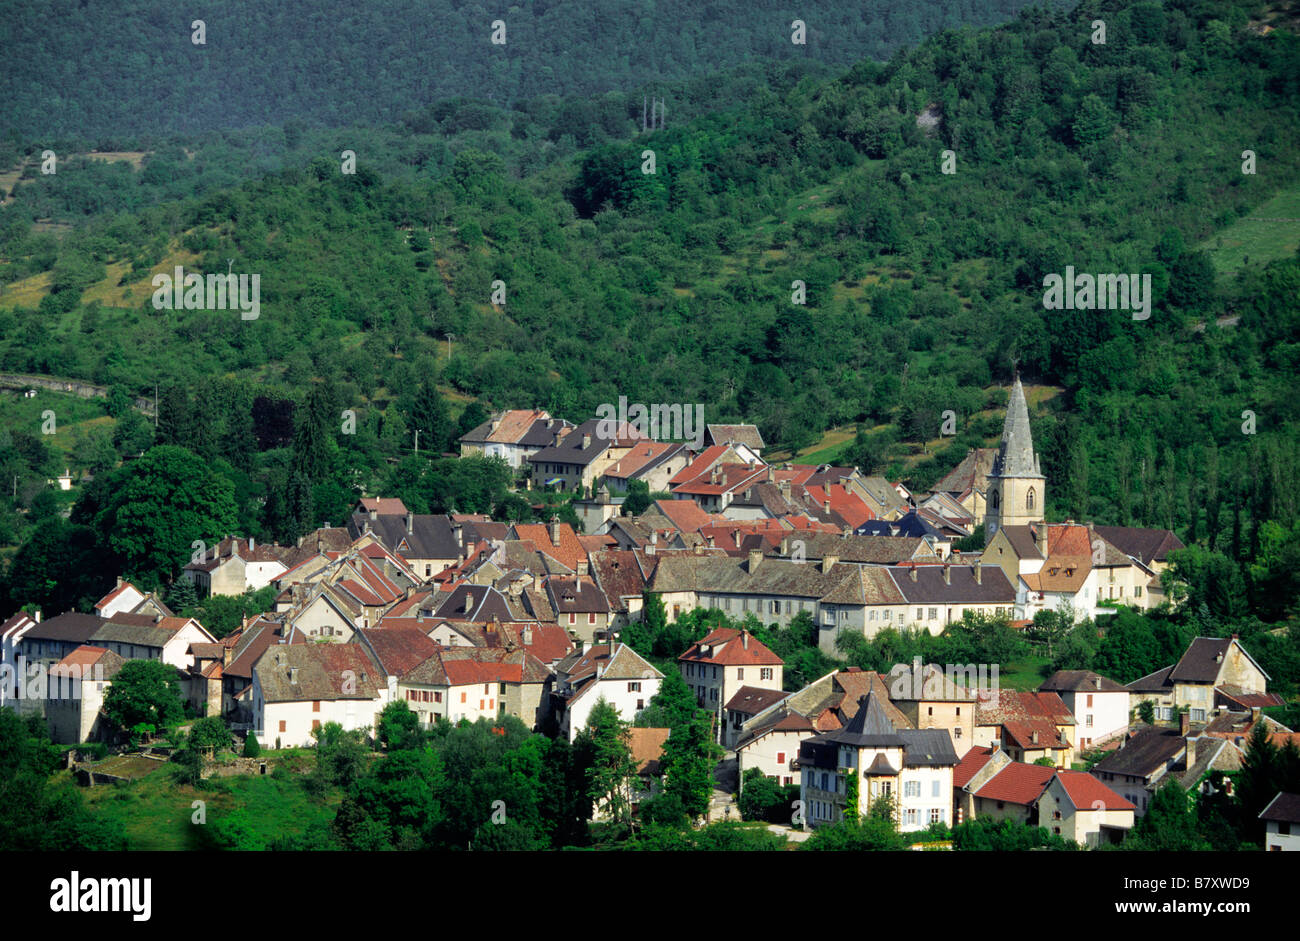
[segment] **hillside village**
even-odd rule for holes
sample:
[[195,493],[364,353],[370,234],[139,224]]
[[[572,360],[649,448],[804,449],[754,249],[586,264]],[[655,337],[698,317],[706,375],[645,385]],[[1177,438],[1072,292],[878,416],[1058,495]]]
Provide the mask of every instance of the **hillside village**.
[[[1084,848],[1119,843],[1170,779],[1189,792],[1211,791],[1242,766],[1252,735],[1282,749],[1300,736],[1260,711],[1286,703],[1240,638],[1195,637],[1173,664],[1127,684],[1089,670],[1058,670],[1031,690],[999,685],[997,664],[899,664],[886,673],[845,664],[807,682],[791,682],[790,666],[749,625],[780,630],[804,624],[827,662],[842,661],[850,634],[869,641],[887,629],[941,634],[960,625],[994,622],[1024,633],[1046,612],[1068,623],[1169,605],[1168,556],[1184,546],[1171,531],[1042,519],[1048,482],[1035,455],[1024,392],[1018,378],[1010,394],[1000,446],[975,449],[927,494],[848,467],[765,462],[763,437],[753,425],[707,425],[700,447],[654,440],[632,423],[571,425],[537,409],[499,413],[461,438],[461,454],[502,458],[535,488],[572,493],[583,532],[566,522],[509,523],[478,514],[416,515],[395,497],[364,497],[348,519],[279,546],[228,533],[183,569],[199,596],[273,591],[273,604],[221,636],[121,577],[90,613],[19,611],[0,624],[6,676],[48,675],[48,685],[3,684],[3,705],[41,714],[58,744],[140,744],[101,709],[116,676],[131,661],[156,661],[171,667],[190,716],[219,716],[234,734],[273,750],[311,747],[330,723],[373,740],[385,709],[402,702],[422,727],[515,717],[533,731],[573,743],[607,705],[629,724],[645,713],[675,671],[707,715],[717,762],[707,820],[737,819],[744,788],[762,779],[799,793],[791,835],[865,815],[884,797],[901,834],[983,818],[1033,824]],[[637,727],[628,734],[638,776],[627,792],[631,809],[658,791],[669,728]],[[636,635],[650,619],[683,624],[704,609],[722,614],[676,656],[656,657]],[[1267,815],[1268,849],[1296,849],[1294,795],[1281,794]],[[642,513],[621,514],[634,491],[651,495]]]

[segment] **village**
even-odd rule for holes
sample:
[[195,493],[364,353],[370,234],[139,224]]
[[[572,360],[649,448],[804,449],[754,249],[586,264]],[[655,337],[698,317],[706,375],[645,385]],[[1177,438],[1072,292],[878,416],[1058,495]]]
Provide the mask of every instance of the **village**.
[[[891,628],[938,635],[975,617],[1027,631],[1044,611],[1070,623],[1167,605],[1169,554],[1184,547],[1172,531],[1042,519],[1048,482],[1035,454],[1024,390],[1015,380],[998,448],[975,449],[927,494],[848,467],[765,462],[762,434],[752,425],[706,425],[698,445],[655,441],[637,427],[594,419],[576,427],[538,410],[501,411],[460,439],[461,454],[497,457],[528,477],[532,488],[572,493],[583,532],[566,522],[507,523],[479,514],[416,515],[395,497],[366,497],[342,525],[325,525],[288,546],[227,534],[185,566],[184,577],[204,596],[274,589],[274,603],[222,637],[121,577],[90,613],[20,611],[3,622],[3,705],[43,715],[56,743],[124,743],[101,709],[115,676],[132,660],[156,661],[173,668],[190,716],[220,716],[234,734],[273,750],[311,747],[326,723],[373,738],[380,715],[391,703],[404,702],[422,727],[514,717],[536,732],[574,742],[602,702],[630,723],[646,710],[673,668],[708,715],[719,752],[713,800],[701,821],[737,819],[744,784],[762,778],[799,793],[781,830],[797,841],[820,826],[863,816],[884,797],[902,834],[982,818],[1032,824],[1085,848],[1120,843],[1169,780],[1197,794],[1242,768],[1249,739],[1262,733],[1277,748],[1300,742],[1300,735],[1261,712],[1286,703],[1239,637],[1195,637],[1176,661],[1127,685],[1090,670],[1058,670],[1031,689],[1011,689],[999,682],[999,664],[898,664],[885,673],[845,665],[800,685],[786,682],[789,665],[742,623],[782,628],[811,622],[817,651],[841,660],[848,634],[868,640]],[[671,624],[701,609],[721,612],[732,626],[714,626],[668,663],[655,664],[628,639],[653,611]],[[667,728],[634,727],[628,735],[637,775],[628,792],[632,808],[659,789]],[[1280,792],[1264,813],[1268,850],[1300,850],[1300,796]],[[633,489],[657,496],[636,516],[620,513]]]

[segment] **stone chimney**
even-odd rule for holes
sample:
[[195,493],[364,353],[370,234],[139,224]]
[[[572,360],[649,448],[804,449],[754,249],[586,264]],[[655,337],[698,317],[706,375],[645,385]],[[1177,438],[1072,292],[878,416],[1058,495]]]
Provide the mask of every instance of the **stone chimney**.
[[747,569],[748,573],[752,574],[757,571],[762,562],[763,557],[761,549],[751,549],[748,553],[748,565]]
[[1101,679],[1100,675],[1096,675],[1093,679],[1094,687],[1097,691],[1101,690]]
[[943,577],[945,585],[951,585],[951,573],[950,571],[951,567],[947,562],[943,566]]
[[715,548],[715,539],[714,535],[710,534],[706,536],[706,544],[708,548]]
[[582,446],[584,450],[590,447],[591,443],[592,437],[590,433],[584,433],[583,438],[583,442]]
[[414,515],[412,512],[408,511],[405,518],[406,532],[409,534],[413,532],[413,523]]
[[1039,734],[1037,730],[1031,731],[1031,744],[1037,745],[1039,742]]
[[974,580],[977,585],[982,584],[982,563],[977,560],[973,566],[973,574]]
[[775,481],[775,469],[773,466],[769,465],[767,469],[767,482],[771,483]]
[[368,518],[372,521],[377,521],[378,512],[377,508],[371,508],[368,513]]
[[293,685],[298,685],[298,676],[299,668],[295,667],[289,668],[289,682]]
[[1190,715],[1189,711],[1184,711],[1180,713],[1180,735],[1187,736],[1189,731],[1190,722],[1189,715]]
[[561,538],[560,533],[560,524],[557,517],[552,516],[549,525],[549,537],[553,547],[559,547]]
[[916,565],[911,565],[909,571],[909,577],[913,582],[917,582],[918,578],[918,569]]
[[463,528],[461,523],[454,520],[451,529],[454,542],[455,542],[458,548],[463,548]]
[[525,625],[521,631],[521,641],[524,646],[531,646],[533,642],[533,633],[531,625]]
[[749,633],[748,631],[742,629],[741,634],[742,648],[748,650]]
[[787,557],[789,554],[789,540],[788,536],[783,536],[779,546],[779,554],[783,557]]
[[1036,523],[1036,544],[1040,555],[1045,559],[1048,554],[1048,527],[1046,521]]
[[829,574],[833,567],[839,563],[839,557],[837,556],[827,554],[823,556],[821,570],[823,574]]
[[248,539],[248,551],[251,558],[255,550],[255,538],[250,536]]

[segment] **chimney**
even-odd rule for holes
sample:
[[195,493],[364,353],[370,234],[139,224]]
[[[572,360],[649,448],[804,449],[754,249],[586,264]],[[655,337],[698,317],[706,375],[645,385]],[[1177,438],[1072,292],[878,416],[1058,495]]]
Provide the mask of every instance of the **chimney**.
[[549,537],[551,542],[554,547],[559,547],[560,543],[560,524],[557,517],[553,516],[550,521],[549,528]]
[[748,566],[747,570],[750,575],[756,572],[762,561],[762,553],[760,549],[750,549],[748,555]]
[[1094,687],[1097,691],[1101,689],[1101,677],[1098,675],[1094,677],[1093,681],[1094,683]]
[[1048,552],[1048,530],[1046,521],[1043,521],[1036,524],[1036,544],[1040,555],[1046,559]]
[[458,547],[463,548],[463,528],[461,523],[453,521],[452,530],[453,539]]
[[1188,736],[1190,722],[1189,717],[1189,711],[1184,711],[1180,713],[1180,735],[1184,736]]
[[910,579],[915,583],[918,579],[918,570],[916,565],[911,565],[909,572]]
[[980,561],[976,561],[973,566],[973,574],[975,583],[978,585],[982,584],[982,564]]
[[1037,730],[1031,731],[1031,744],[1037,745],[1039,742],[1039,734]]
[[583,444],[582,446],[584,450],[590,447],[591,443],[591,434],[585,433],[583,437]]
[[124,581],[120,575],[116,577],[116,582],[115,589],[120,589],[123,585]]
[[706,543],[708,548],[715,548],[715,539],[714,535],[710,534],[706,537]]
[[369,510],[368,516],[371,521],[376,521],[378,514],[377,508],[373,508]]
[[299,670],[296,666],[289,669],[289,680],[292,685],[298,685],[298,674]]
[[533,642],[533,635],[531,625],[525,625],[521,631],[521,639],[524,646],[531,646]]
[[413,512],[407,511],[405,522],[406,524],[406,532],[409,534],[413,532]]
[[248,550],[251,557],[254,552],[255,548],[255,538],[250,536],[248,540]]
[[771,483],[775,481],[775,469],[773,466],[769,465],[767,469],[767,482]]
[[422,608],[417,610],[417,622],[423,622],[425,618],[425,612]]
[[823,500],[823,509],[826,514],[829,514],[831,510],[831,502],[829,496]]
[[282,667],[286,665],[287,661],[287,655],[282,649],[281,651],[277,651],[276,656],[277,665]]
[[951,585],[950,565],[946,562],[943,566],[943,576],[945,585]]
[[35,622],[40,623],[42,619],[42,609],[38,607],[35,609],[33,614]]
[[748,631],[742,629],[741,633],[742,647],[747,650],[748,649],[749,633]]
[[721,481],[721,473],[719,465],[715,464],[711,469],[710,474],[710,483],[717,486]]
[[558,446],[561,442],[562,438],[562,434],[560,429],[556,429],[553,435],[553,446]]
[[779,554],[783,557],[787,557],[789,554],[789,540],[787,536],[783,536],[780,543],[779,550]]
[[834,555],[824,555],[822,561],[822,566],[821,570],[823,574],[828,574],[835,565],[839,563],[839,557]]

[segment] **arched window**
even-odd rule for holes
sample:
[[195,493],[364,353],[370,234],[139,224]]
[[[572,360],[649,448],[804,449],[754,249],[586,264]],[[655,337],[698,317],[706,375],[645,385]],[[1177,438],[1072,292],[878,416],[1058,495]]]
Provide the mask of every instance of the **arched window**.
[[990,504],[993,509],[997,509],[999,504],[999,494],[996,489],[991,492],[991,497]]
[[1033,510],[1035,506],[1035,491],[1032,487],[1027,491],[1026,498],[1026,510]]

